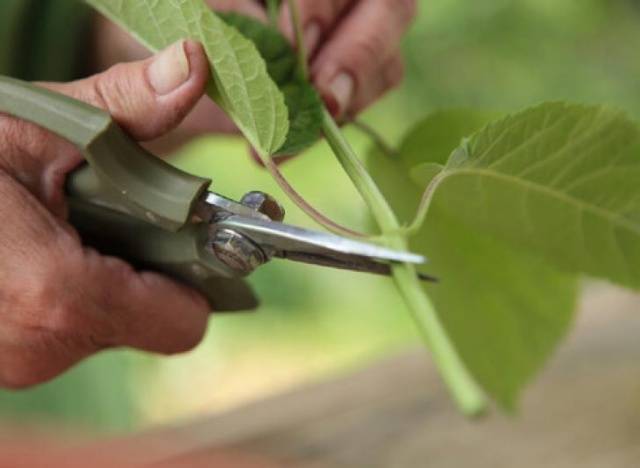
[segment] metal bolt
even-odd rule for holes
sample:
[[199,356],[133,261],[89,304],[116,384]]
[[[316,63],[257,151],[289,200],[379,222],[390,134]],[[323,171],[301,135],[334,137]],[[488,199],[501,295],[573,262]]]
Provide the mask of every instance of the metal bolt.
[[244,236],[232,230],[227,229],[223,229],[216,232],[212,245],[212,249],[219,260],[241,275],[248,275],[270,260],[260,247]]
[[281,222],[285,219],[285,211],[281,204],[273,197],[263,192],[256,191],[248,193],[242,198],[241,203],[250,208],[269,217],[272,221]]

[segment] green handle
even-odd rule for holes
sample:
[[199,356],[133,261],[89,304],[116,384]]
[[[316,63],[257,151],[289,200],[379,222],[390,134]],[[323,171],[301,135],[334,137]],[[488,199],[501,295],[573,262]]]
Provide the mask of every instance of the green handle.
[[209,300],[215,311],[232,311],[254,309],[258,303],[248,285],[206,249],[207,226],[190,223],[195,204],[210,185],[210,180],[186,174],[147,152],[126,135],[107,113],[86,104],[18,80],[0,76],[0,111],[36,124],[75,144],[89,163],[69,176],[67,186],[71,221],[87,244],[106,254],[116,255],[139,267],[152,269],[187,283],[202,292]]
[[0,111],[41,126],[75,144],[89,162],[90,168],[81,169],[69,177],[69,192],[71,196],[83,199],[118,210],[167,230],[177,231],[188,223],[195,204],[204,191],[209,187],[211,181],[184,173],[146,151],[125,134],[106,112],[73,99],[15,79],[0,77]]

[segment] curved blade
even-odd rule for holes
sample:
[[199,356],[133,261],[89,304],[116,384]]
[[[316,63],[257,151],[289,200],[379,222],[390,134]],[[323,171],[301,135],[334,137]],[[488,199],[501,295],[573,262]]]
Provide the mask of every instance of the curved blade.
[[413,253],[398,251],[373,244],[349,239],[331,234],[313,231],[289,225],[240,216],[232,216],[215,224],[216,228],[230,229],[245,235],[259,245],[273,249],[282,254],[285,258],[294,254],[311,254],[320,255],[326,259],[334,259],[338,263],[344,263],[345,257],[360,257],[364,259],[381,262],[391,262],[421,264],[426,262],[425,257]]

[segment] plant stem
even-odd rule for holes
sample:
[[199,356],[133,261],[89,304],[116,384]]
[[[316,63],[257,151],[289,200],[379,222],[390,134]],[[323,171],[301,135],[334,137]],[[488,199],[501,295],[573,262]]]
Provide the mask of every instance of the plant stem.
[[269,22],[272,27],[277,28],[279,20],[279,0],[267,0],[267,10]]
[[[393,265],[393,278],[407,305],[426,345],[431,351],[443,378],[450,389],[461,410],[468,415],[477,415],[483,412],[486,406],[486,398],[469,373],[450,340],[431,302],[424,292],[414,267],[407,264]],[[325,136],[334,153],[369,207],[383,234],[401,230],[397,218],[385,198],[327,110],[325,108],[323,127]],[[394,234],[387,237],[388,246],[401,250],[408,250],[408,243],[402,235]]]
[[298,6],[295,0],[287,0],[291,16],[291,20],[295,31],[298,59],[299,70],[303,78],[308,79],[309,75],[308,60],[307,53],[304,41],[304,36],[303,27],[300,20],[300,14]]
[[395,157],[398,155],[398,151],[391,146],[374,128],[365,122],[358,119],[356,119],[351,122],[353,126],[367,136],[385,156],[390,157]]
[[279,186],[296,205],[316,222],[331,232],[337,235],[358,238],[369,238],[367,234],[356,231],[342,225],[334,221],[322,213],[304,198],[289,182],[271,158],[267,158],[261,157],[262,162],[267,170]]

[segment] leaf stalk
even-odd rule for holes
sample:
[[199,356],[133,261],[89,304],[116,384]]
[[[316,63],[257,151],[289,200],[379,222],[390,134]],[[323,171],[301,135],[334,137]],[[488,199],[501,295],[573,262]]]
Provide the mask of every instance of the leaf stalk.
[[369,138],[378,149],[386,156],[392,158],[398,156],[399,152],[389,144],[381,134],[372,126],[360,119],[356,119],[351,122],[354,127]]

